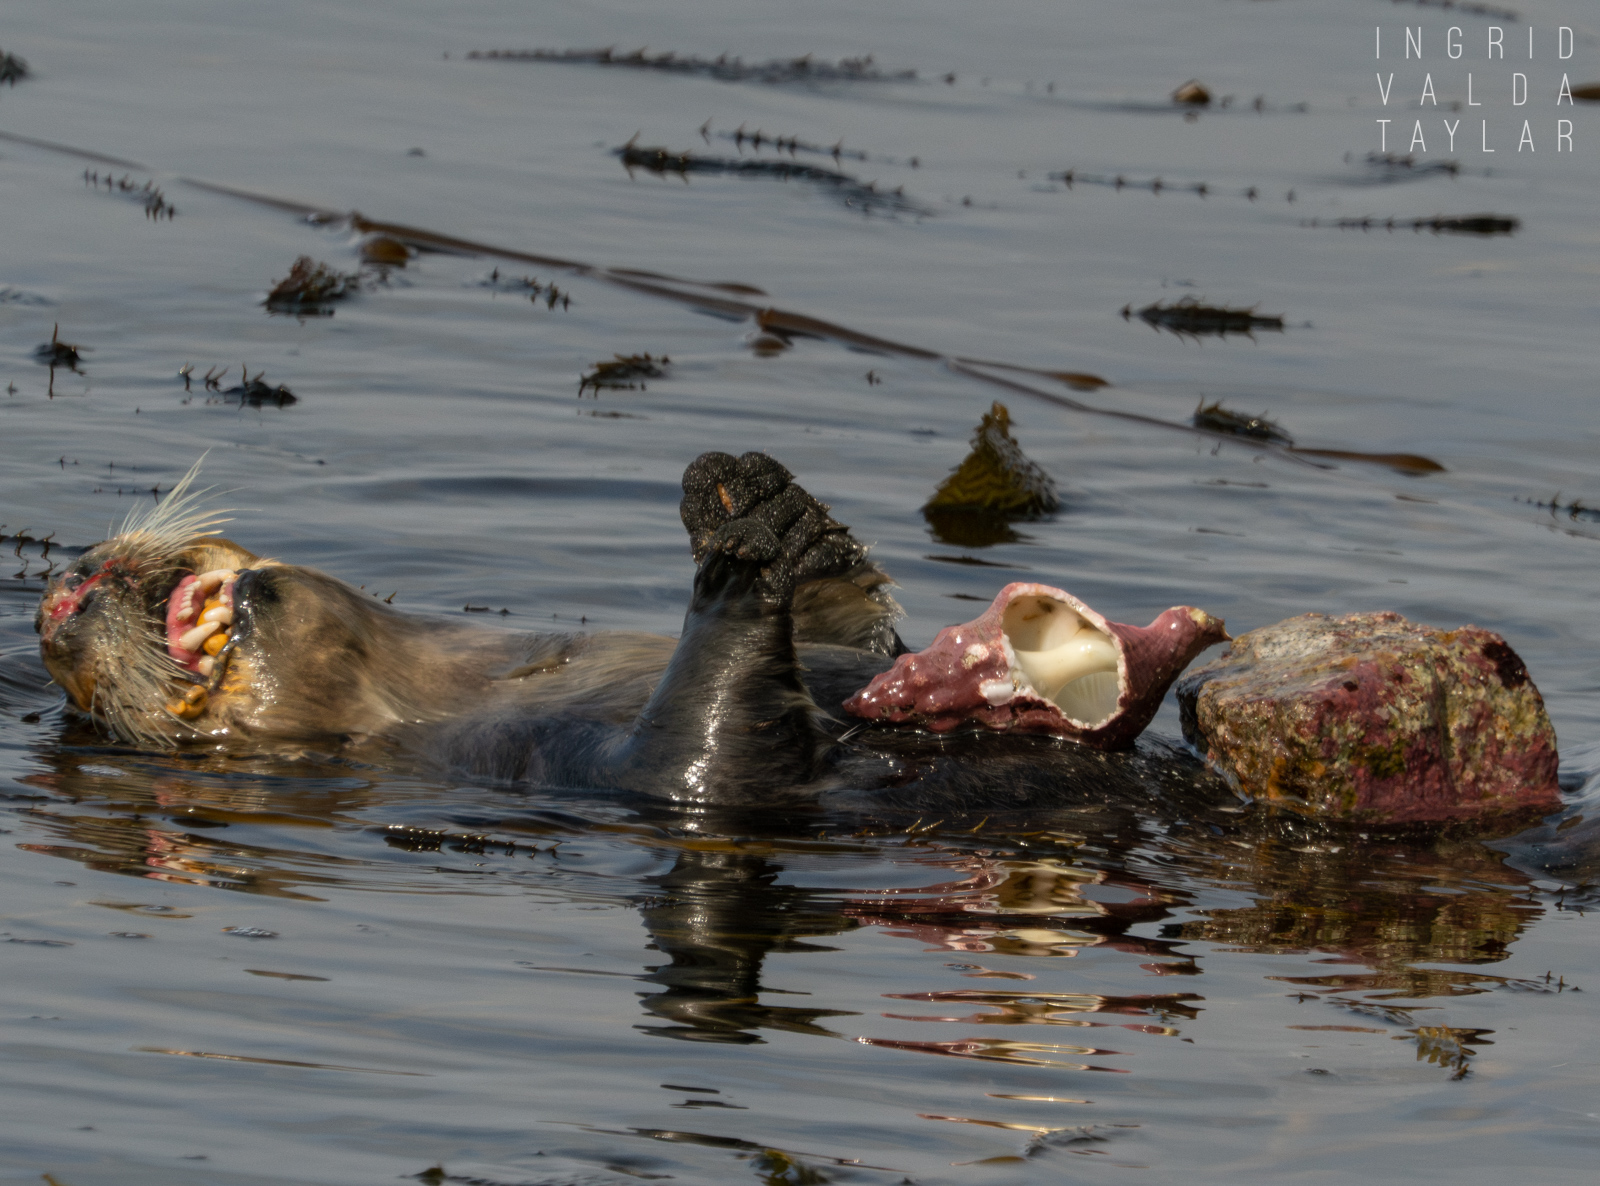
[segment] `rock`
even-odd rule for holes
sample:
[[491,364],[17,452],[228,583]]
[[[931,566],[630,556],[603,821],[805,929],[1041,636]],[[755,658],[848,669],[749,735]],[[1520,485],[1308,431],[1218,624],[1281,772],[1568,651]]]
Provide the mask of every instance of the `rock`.
[[1244,794],[1317,816],[1355,822],[1396,824],[1526,818],[1559,809],[1556,737],[1540,695],[1521,660],[1499,635],[1470,625],[1449,632],[1411,623],[1393,612],[1338,616],[1307,614],[1243,635],[1221,657],[1183,678],[1177,689],[1184,736]]

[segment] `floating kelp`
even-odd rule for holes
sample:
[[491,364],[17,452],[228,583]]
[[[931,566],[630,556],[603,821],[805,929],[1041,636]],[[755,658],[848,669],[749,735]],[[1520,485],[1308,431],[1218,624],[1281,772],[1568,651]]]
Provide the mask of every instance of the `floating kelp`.
[[1438,175],[1458,176],[1461,171],[1461,164],[1455,160],[1433,161],[1418,160],[1414,155],[1404,155],[1385,153],[1369,153],[1365,159],[1367,166],[1386,181]]
[[593,50],[573,49],[564,50],[542,49],[515,51],[470,51],[467,59],[530,62],[553,62],[656,71],[684,75],[707,77],[729,82],[797,83],[802,82],[913,82],[918,78],[915,70],[889,72],[878,69],[872,55],[829,62],[815,60],[809,55],[794,59],[774,59],[761,63],[745,63],[741,58],[722,55],[715,59],[676,55],[673,51],[651,56],[642,48],[630,54],[616,54],[614,47]]
[[177,210],[166,199],[162,191],[152,180],[147,180],[141,187],[126,173],[120,179],[108,174],[102,178],[98,171],[86,170],[83,175],[85,184],[98,189],[103,186],[107,191],[127,196],[141,203],[147,218],[158,221],[175,217]]
[[1173,91],[1171,95],[1172,101],[1176,104],[1184,106],[1208,106],[1212,100],[1211,92],[1202,84],[1195,80],[1190,80]]
[[1421,476],[1426,474],[1447,472],[1445,466],[1430,458],[1412,453],[1383,453],[1295,447],[1289,447],[1286,452],[1299,457],[1352,461],[1380,465],[1411,476]]
[[1253,337],[1253,331],[1258,329],[1282,333],[1284,326],[1283,317],[1258,315],[1253,307],[1242,309],[1206,305],[1194,297],[1184,297],[1170,304],[1155,303],[1135,312],[1129,304],[1120,313],[1125,321],[1136,315],[1153,328],[1166,330],[1178,336],[1198,339],[1202,335],[1222,336],[1237,334]]
[[[242,406],[259,407],[270,405],[282,408],[298,402],[298,398],[285,386],[272,387],[263,381],[264,371],[251,377],[246,367],[240,364],[241,379],[238,385],[225,389],[220,385],[227,375],[227,367],[210,367],[202,378],[204,389],[222,398],[207,403],[236,403]],[[187,364],[177,372],[184,382],[186,392],[192,390],[191,380],[194,376],[194,366]]]
[[51,368],[63,367],[77,372],[82,361],[81,353],[93,349],[87,347],[62,341],[59,337],[59,323],[54,326],[51,340],[36,347],[33,353],[36,361]]
[[1581,85],[1572,89],[1571,93],[1574,99],[1589,102],[1600,102],[1600,82]]
[[[786,152],[793,156],[799,153],[827,156],[836,160],[847,159],[860,161],[879,160],[884,163],[895,164],[900,162],[888,157],[873,157],[865,151],[844,148],[842,139],[830,147],[806,142],[795,136],[767,136],[761,128],[749,133],[743,124],[731,131],[713,131],[709,121],[699,129],[701,136],[708,144],[713,136],[731,142],[742,152],[747,144],[754,151],[759,152],[768,145],[776,152]],[[915,157],[905,162],[914,168],[920,164]]]
[[1224,408],[1219,400],[1207,406],[1202,398],[1193,415],[1193,422],[1197,428],[1211,431],[1287,445],[1293,445],[1292,438],[1279,425],[1263,416],[1249,416]]
[[273,406],[281,408],[297,403],[298,399],[285,385],[271,386],[263,381],[264,371],[250,377],[241,366],[242,380],[240,384],[219,391],[225,401],[251,407]]
[[1213,191],[1207,183],[1170,183],[1159,177],[1144,179],[1131,179],[1122,174],[1112,175],[1084,173],[1073,169],[1048,174],[1049,179],[1063,183],[1069,190],[1078,184],[1101,186],[1118,190],[1129,189],[1146,190],[1158,194],[1168,191],[1177,192],[1191,192],[1201,196],[1206,196]]
[[543,284],[536,278],[527,276],[517,277],[503,276],[496,267],[487,278],[478,282],[479,286],[499,292],[513,292],[527,295],[530,302],[536,305],[542,300],[551,311],[559,303],[564,310],[571,306],[570,294],[563,292],[553,283]]
[[1427,230],[1435,234],[1456,234],[1489,237],[1497,235],[1510,235],[1520,228],[1520,220],[1516,217],[1491,214],[1476,214],[1461,216],[1436,216],[1415,219],[1343,218],[1326,222],[1315,218],[1301,224],[1308,227],[1332,226],[1342,229],[1381,229],[1390,231],[1410,229],[1416,232]]
[[391,237],[379,235],[367,238],[361,243],[360,251],[363,262],[381,267],[397,267],[404,268],[408,263],[412,254],[405,244]]
[[931,499],[920,509],[937,541],[960,547],[982,547],[1018,539],[1010,522],[1036,518],[1056,512],[1061,502],[1054,482],[1046,472],[1024,454],[1010,433],[1011,421],[1008,408],[996,400],[974,431],[968,456],[940,484]]
[[327,306],[361,290],[359,274],[344,274],[307,256],[301,256],[295,261],[288,276],[277,282],[263,303],[271,313],[301,316],[332,316],[333,310]]
[[[1201,433],[1191,422],[1165,419],[1119,408],[1098,407],[1022,380],[1032,376],[1049,377],[1081,389],[1105,384],[1099,376],[1019,366],[960,356],[863,332],[835,322],[742,299],[744,295],[765,295],[750,286],[711,282],[630,269],[604,267],[541,253],[518,250],[411,226],[372,219],[354,211],[342,212],[186,177],[183,184],[296,215],[310,225],[325,226],[342,221],[361,233],[384,233],[417,248],[569,271],[600,283],[614,285],[736,321],[752,321],[767,336],[783,339],[806,336],[878,353],[943,365],[949,372],[1065,410],[1183,434]],[[1286,448],[1266,441],[1252,443],[1320,468],[1331,468],[1320,459],[1376,464],[1414,475],[1444,471],[1443,465],[1416,454]],[[83,150],[37,140],[24,140],[34,146],[83,158]],[[9,133],[0,133],[0,139],[20,140]]]
[[931,211],[905,196],[902,187],[881,191],[874,182],[863,182],[853,176],[837,171],[784,159],[726,158],[698,155],[688,152],[676,153],[661,147],[637,146],[636,139],[613,151],[628,170],[641,169],[660,175],[671,173],[686,177],[689,173],[770,178],[783,181],[796,180],[812,183],[827,189],[847,206],[869,213],[879,211],[927,216]]
[[616,354],[613,359],[596,363],[591,371],[580,378],[579,396],[588,388],[598,393],[601,388],[617,390],[647,390],[644,379],[665,377],[671,361],[667,355],[656,358],[646,353],[626,356]]
[[1565,503],[1561,501],[1561,495],[1558,491],[1550,500],[1518,499],[1518,501],[1542,510],[1548,511],[1552,517],[1564,516],[1571,521],[1581,521],[1600,522],[1600,506],[1588,506],[1575,499]]
[[1507,8],[1460,0],[1392,0],[1393,3],[1410,3],[1420,7],[1429,7],[1449,10],[1458,13],[1514,22],[1519,22],[1522,18],[1518,12]]
[[8,84],[14,86],[17,82],[27,78],[31,73],[25,60],[11,53],[0,52],[0,84]]

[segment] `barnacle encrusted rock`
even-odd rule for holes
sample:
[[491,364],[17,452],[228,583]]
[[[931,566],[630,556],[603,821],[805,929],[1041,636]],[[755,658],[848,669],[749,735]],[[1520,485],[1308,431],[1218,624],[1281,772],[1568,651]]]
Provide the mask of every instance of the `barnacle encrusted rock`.
[[1521,660],[1500,635],[1472,626],[1447,631],[1412,623],[1393,612],[1331,616],[1309,613],[1240,636],[1221,657],[1183,678],[1177,690],[1184,735],[1244,793],[1318,816],[1361,822],[1408,823],[1487,820],[1549,813],[1559,808],[1556,738],[1540,695]]

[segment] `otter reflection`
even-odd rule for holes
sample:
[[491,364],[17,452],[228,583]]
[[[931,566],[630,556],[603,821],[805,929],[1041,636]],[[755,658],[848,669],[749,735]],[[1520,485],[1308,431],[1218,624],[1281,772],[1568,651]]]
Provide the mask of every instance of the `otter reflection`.
[[[414,886],[415,859],[395,849],[471,853],[476,872],[514,876],[552,867],[551,836],[671,853],[669,870],[637,881],[639,915],[657,958],[643,961],[640,1029],[663,1038],[757,1044],[764,1030],[854,1038],[853,1013],[764,978],[769,953],[833,952],[826,938],[869,927],[944,954],[966,987],[906,985],[882,1003],[887,1017],[966,1028],[911,1041],[862,1040],[935,1054],[1042,1065],[1098,1066],[1095,1041],[1067,1044],[1021,1040],[1019,1027],[1127,1028],[1175,1035],[1205,1007],[1204,971],[1226,951],[1317,956],[1325,969],[1279,978],[1283,992],[1327,998],[1392,1023],[1413,1023],[1400,1001],[1530,986],[1491,971],[1547,907],[1530,895],[1530,880],[1488,847],[1466,840],[1369,838],[1230,807],[1169,821],[1098,805],[931,824],[903,816],[798,815],[787,820],[713,816],[643,803],[626,822],[583,815],[592,803],[496,794],[478,798],[473,833],[382,826],[387,801],[413,818],[414,788],[350,766],[184,761],[65,746],[39,755],[50,768],[25,779],[38,794],[25,847],[108,872],[278,897],[318,898],[320,888],[350,884]],[[1127,953],[1141,970],[1122,992],[1085,991],[1070,960],[1091,947]],[[809,888],[822,856],[834,871],[853,860],[876,884],[889,864],[892,889]],[[1249,904],[1187,910],[1197,893],[1218,888],[1246,896]],[[270,839],[228,825],[270,826]]]
[[[643,979],[665,987],[642,998],[647,1013],[670,1024],[640,1026],[661,1036],[703,1041],[755,1042],[763,1028],[843,1037],[820,1019],[849,1015],[821,1007],[766,1003],[784,986],[762,982],[768,952],[829,951],[817,939],[866,926],[946,952],[972,988],[891,994],[885,1017],[982,1027],[1113,1026],[1174,1035],[1203,1008],[1204,963],[1215,953],[1321,954],[1328,974],[1277,978],[1286,992],[1323,996],[1394,1023],[1410,1023],[1408,1011],[1387,1001],[1477,993],[1524,983],[1476,969],[1499,962],[1546,907],[1527,896],[1530,882],[1497,853],[1471,841],[1410,842],[1252,834],[1244,825],[1175,825],[1153,842],[1113,812],[1054,813],[1055,828],[998,829],[986,836],[908,833],[903,823],[882,839],[926,873],[929,863],[950,873],[946,880],[871,893],[803,889],[805,856],[777,842],[756,853],[708,843],[683,848],[640,910],[643,923],[668,962],[647,968]],[[1145,972],[1171,978],[1171,990],[1117,995],[1081,991],[1065,961],[1091,946],[1128,952]],[[1092,1067],[1092,1061],[1061,1063],[1051,1051],[1075,1048],[977,1036],[948,1041],[862,1041],[931,1053],[1031,1064]],[[1206,909],[1166,923],[1153,939],[1134,932],[1173,918],[1198,889],[1221,886],[1250,896],[1251,905]]]

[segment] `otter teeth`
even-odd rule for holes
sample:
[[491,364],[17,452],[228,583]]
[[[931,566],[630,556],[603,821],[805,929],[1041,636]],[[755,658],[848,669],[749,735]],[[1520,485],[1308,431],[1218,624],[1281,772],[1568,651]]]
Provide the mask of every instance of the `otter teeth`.
[[223,626],[231,625],[233,618],[233,610],[226,605],[218,604],[203,611],[199,617],[199,624],[217,623]]
[[207,639],[221,629],[221,623],[214,621],[210,621],[197,626],[180,636],[178,646],[181,650],[189,652],[196,652]]

